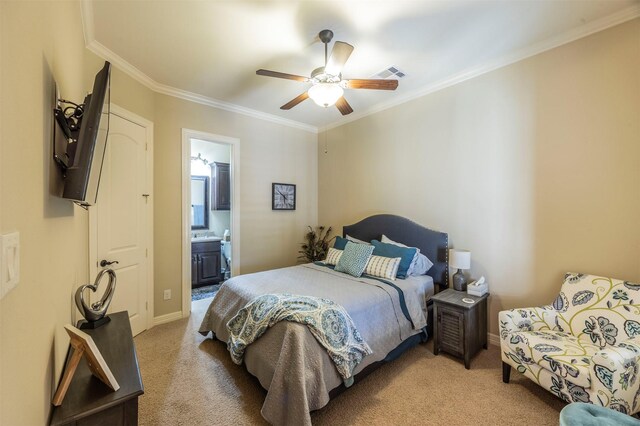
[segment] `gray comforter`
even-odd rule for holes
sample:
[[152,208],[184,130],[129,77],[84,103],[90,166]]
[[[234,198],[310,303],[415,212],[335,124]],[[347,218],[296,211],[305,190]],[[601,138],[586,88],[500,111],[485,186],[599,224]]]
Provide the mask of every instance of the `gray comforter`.
[[[404,340],[420,331],[426,324],[426,300],[433,292],[433,282],[426,276],[394,281],[395,285],[403,290],[406,305],[413,327],[402,311],[398,291],[392,287],[373,279],[357,278],[315,264],[308,264],[298,266],[239,276],[225,282],[212,302],[204,318],[199,331],[204,334],[212,331],[219,340],[226,342],[229,336],[226,324],[243,307],[258,296],[271,293],[292,293],[327,298],[345,307],[363,338],[374,352],[365,358],[354,370],[354,375],[375,361],[381,360]],[[285,321],[275,325],[260,338],[247,348],[244,359],[247,370],[256,377],[268,392],[260,414],[272,424],[311,424],[309,412],[323,407],[329,400],[329,391],[341,385],[342,380],[329,356],[304,325]]]

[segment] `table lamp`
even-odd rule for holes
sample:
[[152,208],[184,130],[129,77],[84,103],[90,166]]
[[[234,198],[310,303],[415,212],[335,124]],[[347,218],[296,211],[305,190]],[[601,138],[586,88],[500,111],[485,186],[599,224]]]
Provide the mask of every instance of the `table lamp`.
[[461,270],[470,269],[470,251],[466,250],[458,250],[450,249],[449,252],[449,265],[453,268],[457,268],[458,270],[453,276],[453,288],[458,291],[466,291],[467,287],[467,281],[465,275]]

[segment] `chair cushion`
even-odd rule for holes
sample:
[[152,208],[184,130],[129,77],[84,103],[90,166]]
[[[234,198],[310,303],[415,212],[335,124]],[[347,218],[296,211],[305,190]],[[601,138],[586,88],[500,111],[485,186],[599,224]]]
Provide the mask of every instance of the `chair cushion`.
[[560,376],[577,385],[587,388],[591,386],[590,371],[591,357],[600,350],[599,346],[592,343],[588,336],[577,338],[564,332],[549,330],[542,331],[525,331],[512,333],[507,340],[502,340],[502,344],[507,346],[508,350],[520,359],[524,364],[536,364],[552,373]]

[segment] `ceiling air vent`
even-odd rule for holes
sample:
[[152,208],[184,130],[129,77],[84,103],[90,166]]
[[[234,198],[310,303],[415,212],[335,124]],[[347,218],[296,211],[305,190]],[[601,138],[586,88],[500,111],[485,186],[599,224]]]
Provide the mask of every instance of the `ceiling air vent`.
[[394,66],[392,66],[372,76],[372,78],[384,79],[395,78],[401,78],[405,77],[405,73]]

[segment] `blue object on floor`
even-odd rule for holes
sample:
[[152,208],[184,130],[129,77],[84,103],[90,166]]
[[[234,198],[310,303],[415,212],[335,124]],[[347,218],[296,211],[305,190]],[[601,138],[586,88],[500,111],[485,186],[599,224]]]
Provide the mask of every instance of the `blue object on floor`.
[[640,420],[615,410],[604,407],[586,403],[571,403],[563,408],[560,413],[560,426],[640,426]]

